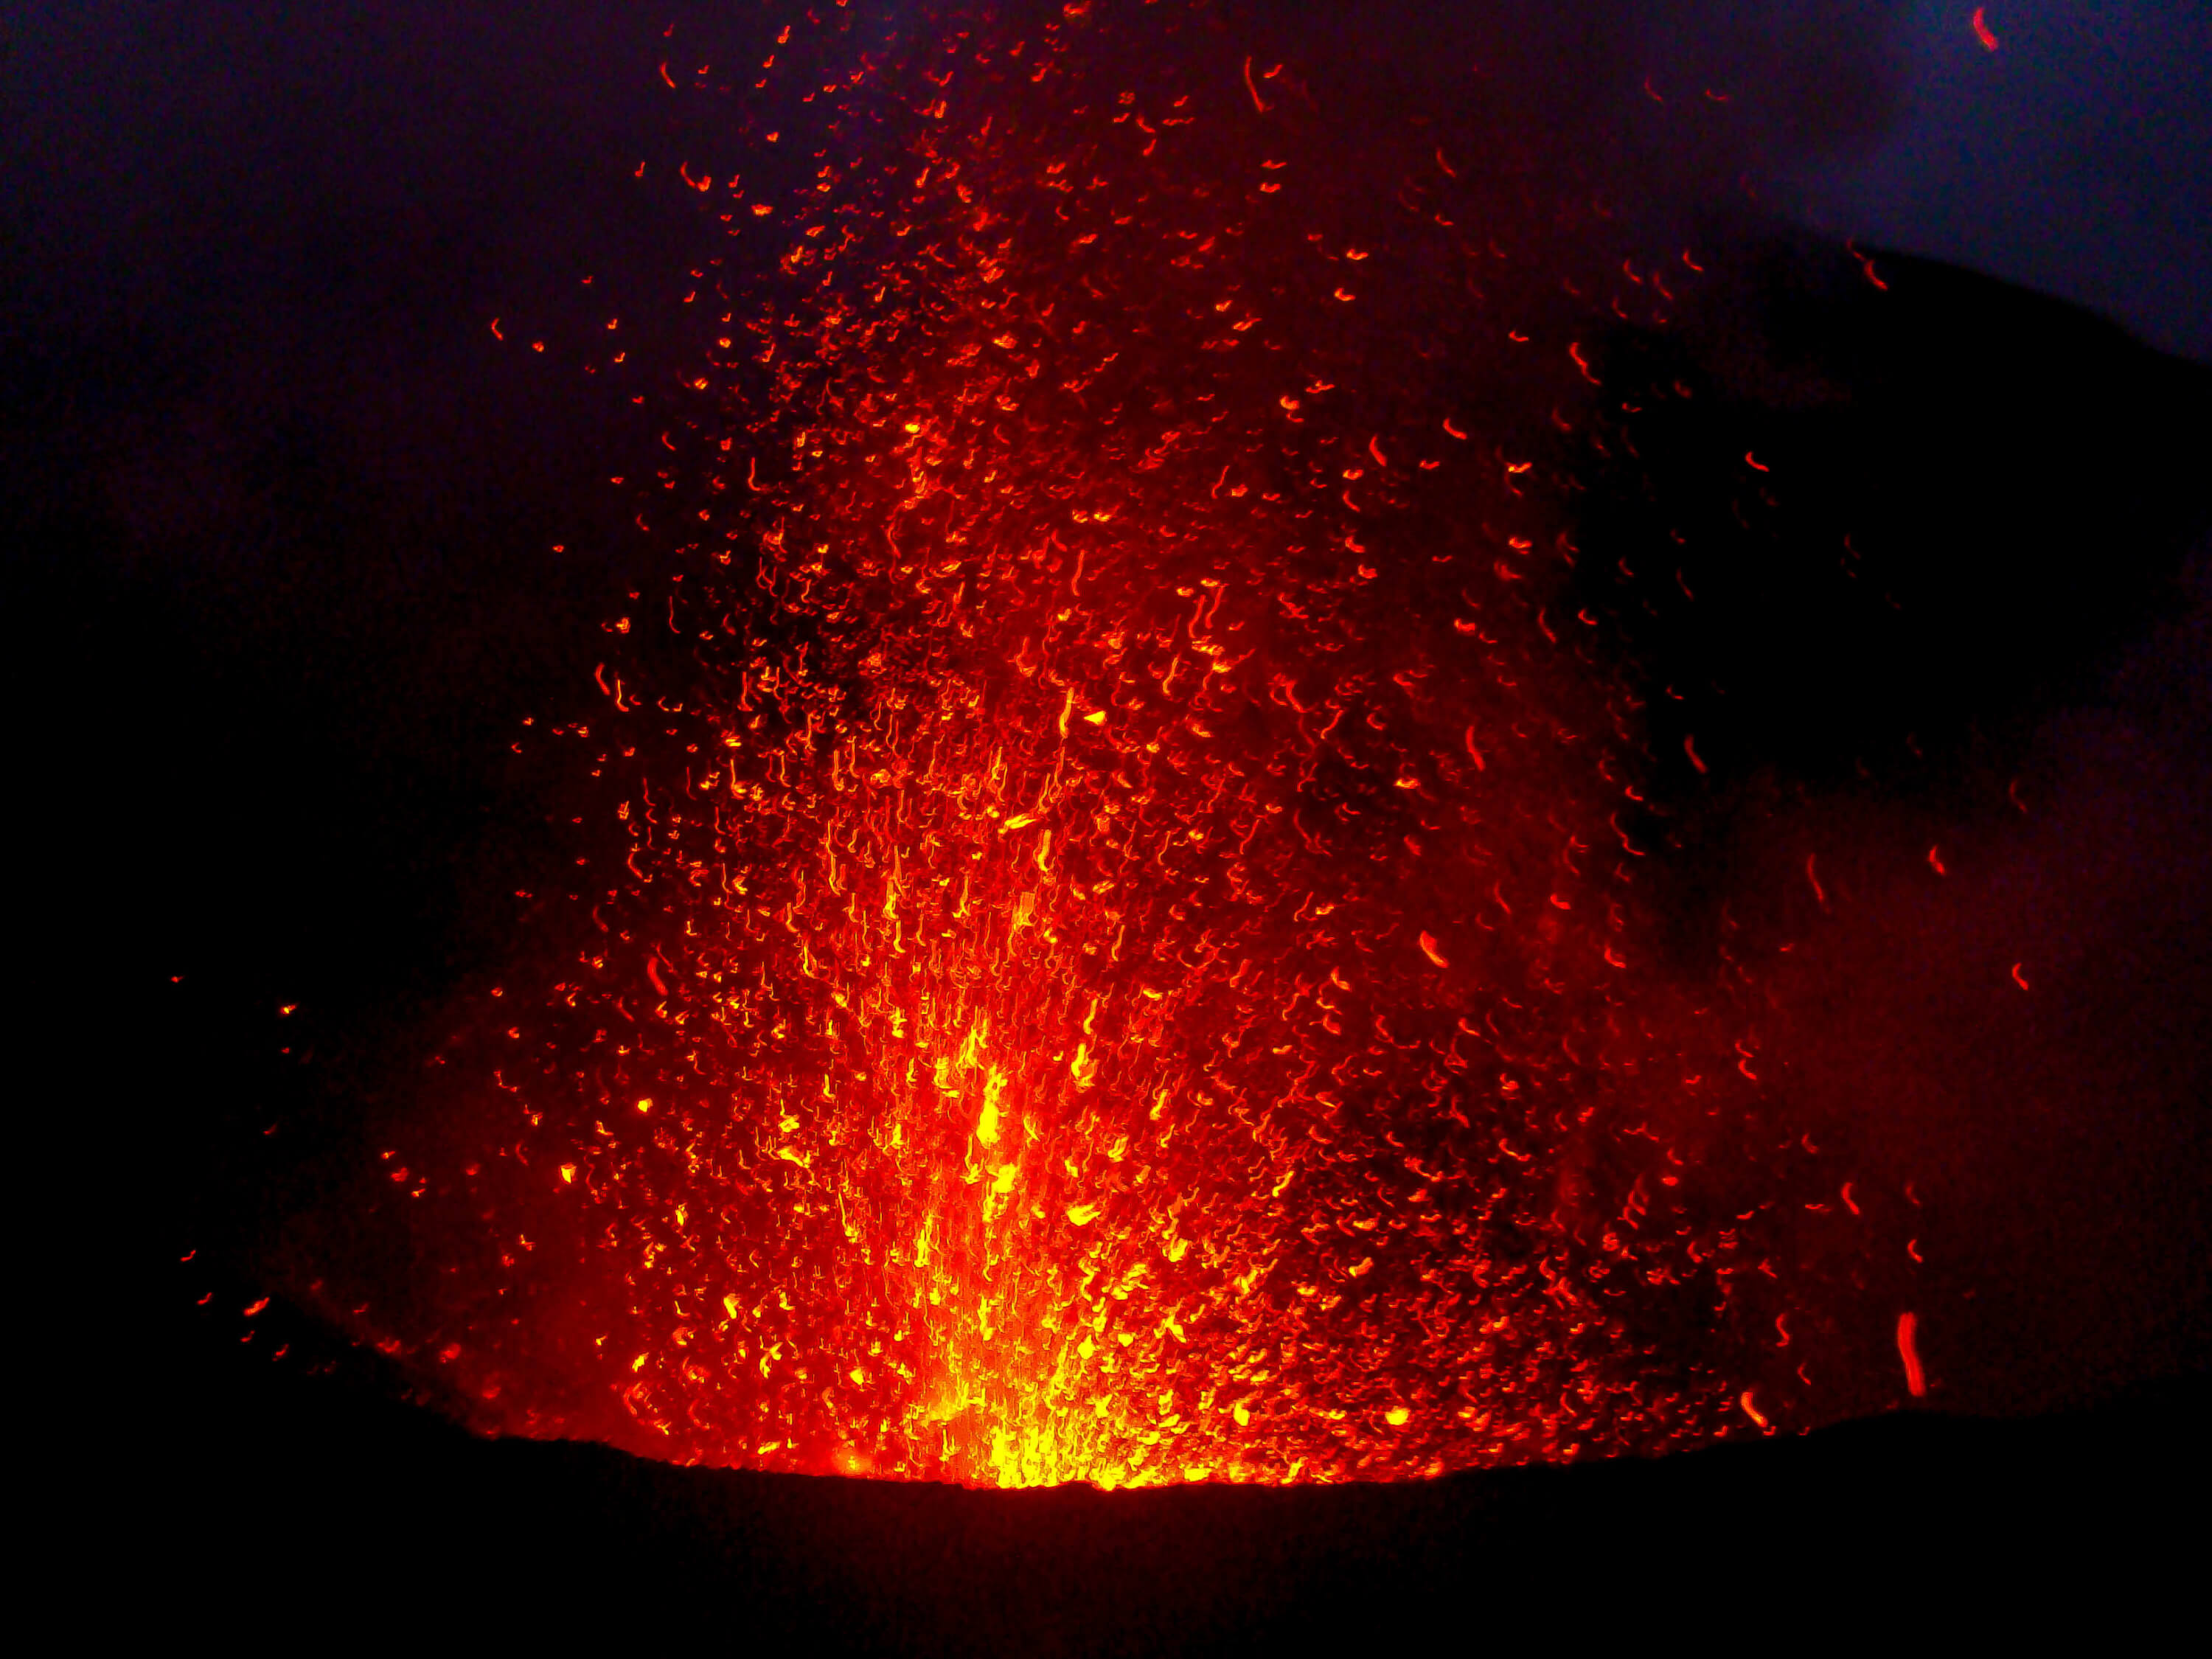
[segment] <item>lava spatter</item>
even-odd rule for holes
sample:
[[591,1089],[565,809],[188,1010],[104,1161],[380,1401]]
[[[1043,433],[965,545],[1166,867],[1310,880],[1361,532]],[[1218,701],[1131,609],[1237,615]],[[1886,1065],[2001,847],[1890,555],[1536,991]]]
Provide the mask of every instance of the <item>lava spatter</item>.
[[1593,216],[1535,197],[1482,126],[1327,103],[1298,68],[1232,49],[1195,9],[1095,6],[953,15],[919,40],[870,51],[846,16],[792,22],[763,56],[818,73],[757,88],[750,143],[775,140],[774,185],[685,163],[726,243],[690,283],[708,342],[670,397],[669,468],[637,515],[666,554],[666,587],[638,598],[594,678],[598,704],[556,732],[588,840],[567,915],[465,1018],[414,1165],[410,1287],[353,1325],[450,1380],[486,1428],[590,1437],[679,1461],[1000,1483],[1395,1479],[1496,1462],[1642,1451],[1795,1418],[1798,1200],[1825,1176],[1759,1073],[1756,998],[1741,983],[1685,988],[1656,965],[1639,869],[1640,707],[1589,617],[1560,603],[1576,552],[1568,433],[1598,387],[1583,343],[1605,318],[1662,323],[1668,301]]

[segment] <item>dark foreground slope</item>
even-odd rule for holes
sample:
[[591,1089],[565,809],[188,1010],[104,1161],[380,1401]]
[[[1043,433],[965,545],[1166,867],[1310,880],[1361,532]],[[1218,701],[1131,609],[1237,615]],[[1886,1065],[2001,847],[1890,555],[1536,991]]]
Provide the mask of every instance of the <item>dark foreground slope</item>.
[[594,1630],[651,1648],[680,1628],[714,1650],[1144,1654],[1322,1645],[1358,1652],[1402,1632],[1423,1651],[1471,1650],[1533,1626],[1586,1640],[1598,1632],[1886,1641],[2089,1620],[2112,1638],[2187,1608],[2200,1571],[2210,1378],[2169,1381],[2070,1414],[1999,1422],[1916,1413],[1652,1461],[1467,1474],[1433,1483],[1290,1490],[1212,1486],[1108,1495],[1086,1487],[1010,1492],[675,1468],[586,1444],[477,1441],[391,1395],[355,1361],[318,1361],[315,1333],[268,1311],[243,1344],[234,1315],[205,1318],[190,1368],[106,1484],[72,1556],[104,1589],[85,1605],[96,1621],[310,1641],[370,1630],[445,1641],[471,1629],[500,1642]]

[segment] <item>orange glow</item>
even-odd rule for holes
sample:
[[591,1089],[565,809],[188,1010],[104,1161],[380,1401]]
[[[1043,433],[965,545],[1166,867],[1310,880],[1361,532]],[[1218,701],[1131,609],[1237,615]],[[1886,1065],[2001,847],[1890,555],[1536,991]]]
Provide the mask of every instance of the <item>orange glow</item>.
[[[449,1104],[410,1165],[435,1170],[409,1218],[425,1267],[401,1311],[342,1316],[367,1337],[394,1328],[502,1431],[592,1437],[676,1460],[1009,1485],[1408,1478],[1472,1465],[1647,1449],[1796,1420],[1802,1391],[1765,1358],[1792,1292],[1791,1202],[1836,1190],[1753,1073],[1754,994],[1668,982],[1620,819],[1653,764],[1633,699],[1559,623],[1572,521],[1544,433],[1555,407],[1601,390],[1573,324],[1658,304],[1610,246],[1582,246],[1469,159],[1439,176],[1435,131],[1342,135],[1210,47],[1131,91],[1165,8],[1097,9],[1083,31],[979,23],[889,69],[855,52],[833,96],[779,112],[807,176],[726,230],[761,271],[693,270],[709,341],[671,390],[669,489],[634,496],[667,562],[666,591],[624,607],[590,720],[530,739],[564,769],[585,839],[567,909],[454,1042]],[[1328,254],[1362,252],[1357,306]],[[1539,276],[1517,300],[1495,247]]]

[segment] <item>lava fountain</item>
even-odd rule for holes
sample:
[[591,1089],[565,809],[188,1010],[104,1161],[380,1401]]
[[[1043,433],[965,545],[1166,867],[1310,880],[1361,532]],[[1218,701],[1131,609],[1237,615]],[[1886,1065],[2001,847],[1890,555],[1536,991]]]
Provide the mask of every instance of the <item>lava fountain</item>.
[[1638,687],[1599,618],[1563,599],[1575,562],[1577,445],[1607,388],[1600,341],[1622,324],[1659,329],[1699,273],[1695,249],[1638,246],[1602,199],[1567,196],[1474,94],[1434,118],[1323,88],[1316,67],[1252,52],[1204,6],[975,9],[899,39],[839,3],[730,47],[744,72],[670,58],[675,97],[731,87],[727,166],[676,157],[720,246],[685,280],[699,354],[665,392],[661,476],[623,481],[666,578],[612,617],[587,707],[519,734],[560,783],[577,842],[565,890],[537,896],[512,969],[459,1011],[415,1125],[373,1171],[381,1245],[314,1263],[318,1302],[499,1432],[589,1437],[675,1461],[1000,1484],[1401,1479],[1503,1462],[1645,1451],[1832,1416],[1864,1358],[1835,1261],[1869,1257],[1876,1224],[1761,1062],[1761,996],[1749,971],[1689,984],[1655,950],[1648,871],[1665,856]]

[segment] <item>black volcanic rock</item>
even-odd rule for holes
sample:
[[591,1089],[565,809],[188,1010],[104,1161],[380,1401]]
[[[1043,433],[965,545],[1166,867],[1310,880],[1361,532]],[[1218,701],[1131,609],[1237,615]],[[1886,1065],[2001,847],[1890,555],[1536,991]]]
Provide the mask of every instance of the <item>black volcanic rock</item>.
[[2002,1422],[1916,1413],[1650,1460],[1466,1474],[1433,1482],[1285,1489],[1209,1486],[1108,1494],[1079,1486],[1009,1492],[664,1466],[588,1443],[475,1440],[423,1408],[393,1402],[363,1360],[318,1360],[313,1329],[296,1326],[293,1354],[272,1365],[268,1314],[249,1343],[222,1316],[182,1343],[173,1432],[129,1465],[134,1498],[102,1516],[92,1552],[166,1631],[355,1632],[567,1640],[588,1629],[636,1644],[682,1628],[718,1645],[765,1651],[1031,1655],[1370,1650],[1385,1640],[1470,1650],[1515,1632],[1780,1636],[1836,1629],[1879,1642],[1930,1632],[1932,1620],[1985,1632],[2064,1615],[2095,1616],[2113,1636],[2181,1607],[2197,1553],[2189,1520],[2205,1481],[2212,1377],[2172,1380],[2070,1414]]

